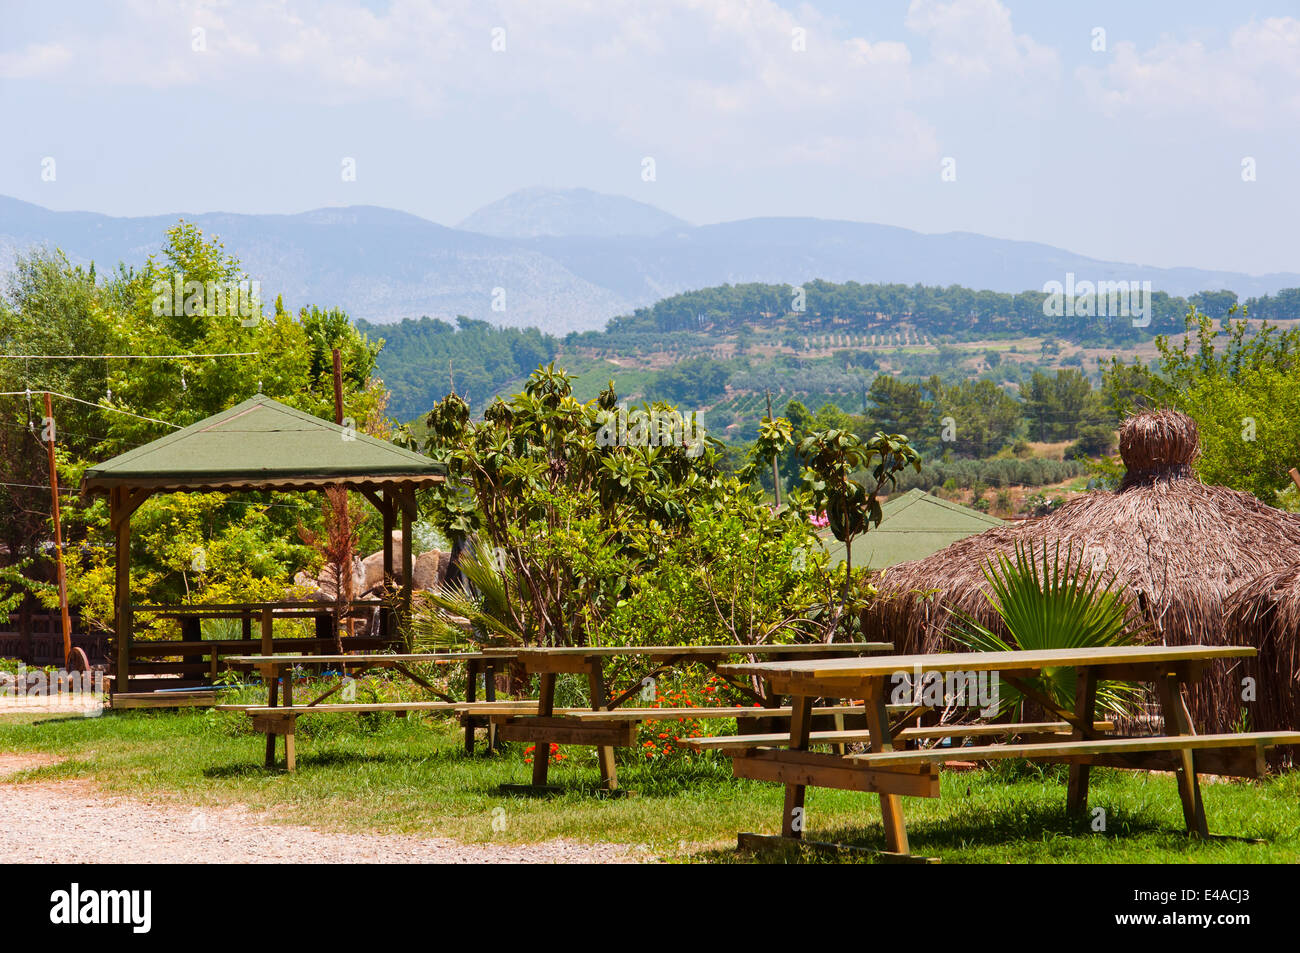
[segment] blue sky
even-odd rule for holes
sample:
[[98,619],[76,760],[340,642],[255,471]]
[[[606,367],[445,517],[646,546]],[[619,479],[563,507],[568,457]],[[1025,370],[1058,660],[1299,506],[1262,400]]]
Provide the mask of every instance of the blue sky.
[[[766,0],[389,0],[66,3],[6,0],[0,22],[0,192],[49,207],[131,215],[192,211],[293,212],[326,205],[371,204],[399,208],[448,225],[513,189],[533,185],[582,186],[648,201],[696,224],[769,214],[879,221],[930,232],[960,230],[1057,245],[1094,256],[1160,266],[1184,265],[1252,272],[1300,271],[1293,225],[1300,208],[1300,3],[1099,2]],[[655,181],[642,179],[644,158],[655,159]],[[955,160],[956,181],[943,181],[944,159]],[[355,160],[355,182],[341,175],[344,157]],[[492,50],[495,28],[504,29],[504,50]],[[46,158],[54,159],[54,181],[41,178]],[[1242,181],[1246,160],[1253,162],[1255,181]]]

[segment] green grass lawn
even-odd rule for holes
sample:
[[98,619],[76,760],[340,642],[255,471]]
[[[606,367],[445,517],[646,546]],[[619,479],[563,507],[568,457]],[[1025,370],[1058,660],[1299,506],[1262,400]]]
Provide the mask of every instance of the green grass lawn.
[[[181,809],[240,803],[276,822],[307,824],[325,830],[401,832],[448,836],[467,842],[532,842],[556,837],[645,845],[667,860],[746,862],[734,849],[736,831],[776,832],[783,801],[780,786],[732,779],[729,760],[709,755],[662,763],[638,763],[632,751],[620,751],[620,780],[629,795],[615,798],[601,794],[592,750],[565,747],[566,761],[552,768],[551,779],[565,791],[548,798],[510,797],[497,791],[501,783],[526,783],[531,776],[521,745],[510,745],[499,755],[466,757],[461,732],[448,719],[323,715],[299,722],[297,773],[263,769],[264,738],[248,732],[243,715],[198,710],[180,713],[136,710],[90,718],[23,714],[0,718],[0,751],[48,753],[66,760],[11,776],[9,783],[88,778],[110,793],[173,801]],[[1172,776],[1095,770],[1089,807],[1107,811],[1105,832],[1066,817],[1063,769],[1003,765],[997,770],[944,773],[942,799],[903,799],[913,853],[937,856],[947,863],[1251,863],[1300,861],[1300,771],[1258,783],[1202,783],[1202,791],[1212,833],[1266,841],[1188,841]],[[884,847],[876,796],[811,788],[807,796],[808,838]],[[495,808],[504,808],[505,830],[492,829]]]

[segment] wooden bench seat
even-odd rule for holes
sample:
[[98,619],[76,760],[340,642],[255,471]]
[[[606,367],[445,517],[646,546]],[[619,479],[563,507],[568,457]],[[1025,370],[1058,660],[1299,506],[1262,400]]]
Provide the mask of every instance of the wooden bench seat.
[[[478,702],[466,702],[458,703],[458,711],[463,715],[469,715],[480,716],[498,714],[505,715],[526,715],[537,712],[539,702],[526,700],[524,701]],[[574,712],[589,711],[589,709],[556,708],[553,714],[566,714]]]
[[294,716],[319,713],[404,711],[458,711],[463,703],[455,703],[436,701],[413,701],[407,702],[357,703],[325,703],[314,705],[275,706],[255,705],[218,705],[216,710],[242,711],[252,715],[277,715]]
[[1300,745],[1300,732],[1257,732],[1198,735],[1115,738],[1023,744],[990,745],[977,748],[940,748],[912,751],[866,753],[849,756],[850,760],[872,767],[890,767],[975,759],[980,760],[1019,758],[1038,760],[1077,759],[1082,763],[1095,756],[1156,753],[1186,750],[1203,751],[1242,748],[1262,749],[1290,745]]
[[[1066,722],[1028,723],[950,725],[903,729],[897,736],[898,741],[919,740],[937,740],[947,738],[992,737],[1007,735],[1037,735],[1068,734],[1072,727]],[[681,744],[698,751],[711,750],[733,753],[759,747],[783,747],[789,744],[789,734],[772,733],[681,739]],[[809,745],[830,744],[870,743],[870,732],[865,730],[813,731],[809,736]],[[1094,722],[1097,731],[1113,730],[1113,724],[1109,722]],[[983,747],[961,749],[977,760]]]
[[[658,721],[725,718],[758,719],[765,718],[788,719],[793,711],[789,706],[776,708],[732,706],[720,707],[644,708],[620,708],[608,711],[579,710],[571,712],[571,717],[587,720],[591,719],[605,721]],[[842,705],[813,708],[813,716],[861,715],[863,711],[861,706]],[[899,710],[907,710],[907,706],[899,706]]]

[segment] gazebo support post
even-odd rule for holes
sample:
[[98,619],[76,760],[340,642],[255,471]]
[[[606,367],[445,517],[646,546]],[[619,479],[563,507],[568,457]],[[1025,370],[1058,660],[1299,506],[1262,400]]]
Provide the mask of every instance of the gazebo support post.
[[404,626],[409,624],[412,605],[413,583],[413,550],[412,527],[418,510],[413,489],[407,485],[397,489],[397,499],[401,508],[403,541],[402,550],[402,581],[399,602],[401,609],[400,624]]
[[395,522],[394,500],[391,492],[387,488],[381,492],[384,505],[381,510],[382,520],[383,552],[383,581],[384,597],[381,603],[381,637],[386,640],[391,639],[394,629],[392,607],[388,600],[394,577],[393,540],[392,536]]
[[110,492],[110,526],[115,535],[115,591],[114,595],[115,615],[114,630],[115,634],[116,672],[114,692],[129,691],[130,659],[132,640],[132,621],[130,607],[130,517],[152,493],[148,488],[131,489],[127,487],[114,487]]

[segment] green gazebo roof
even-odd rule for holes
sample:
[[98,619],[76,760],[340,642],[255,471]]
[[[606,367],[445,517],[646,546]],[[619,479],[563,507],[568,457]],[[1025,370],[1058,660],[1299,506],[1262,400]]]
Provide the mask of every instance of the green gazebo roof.
[[[928,556],[959,540],[1003,524],[999,518],[944,500],[918,489],[914,489],[893,497],[882,504],[882,520],[880,525],[853,540],[853,566],[879,569]],[[831,555],[832,564],[843,562],[845,555],[845,545],[825,530],[822,534],[823,545]]]
[[215,415],[84,471],[83,492],[105,492],[114,487],[146,488],[157,491],[253,489],[315,489],[342,482],[362,488],[399,483],[423,485],[443,479],[446,468],[425,456],[305,413],[260,394]]

